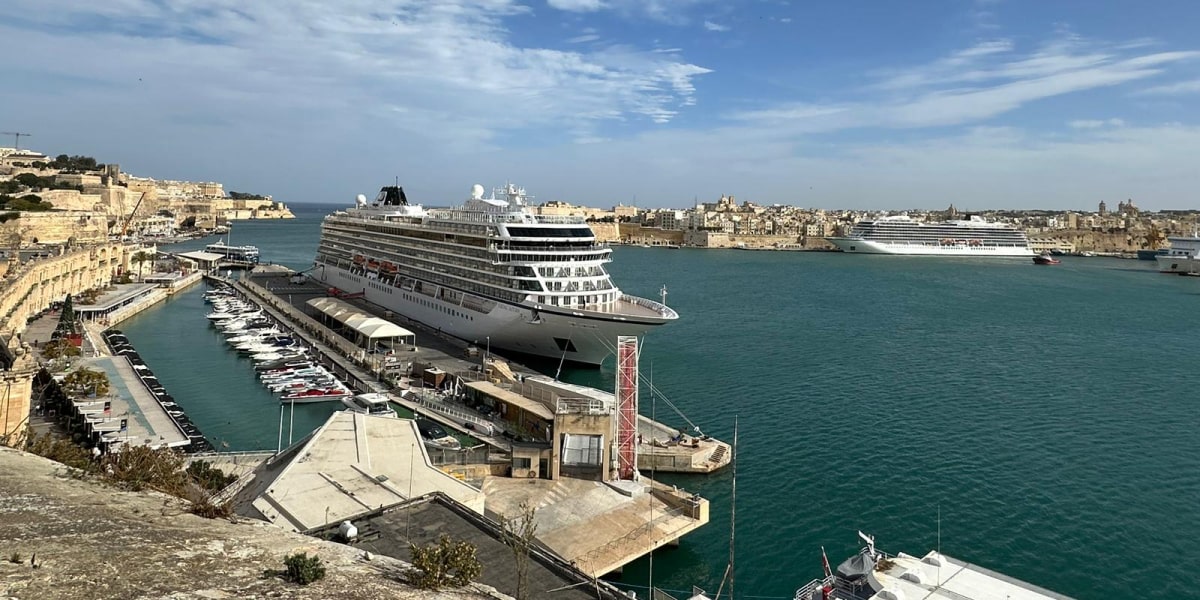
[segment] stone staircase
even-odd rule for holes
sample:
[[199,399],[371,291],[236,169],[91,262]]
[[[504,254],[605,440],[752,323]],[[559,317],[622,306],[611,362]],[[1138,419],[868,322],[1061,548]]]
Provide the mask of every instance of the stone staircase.
[[708,462],[719,465],[726,462],[727,446],[722,444],[717,446],[717,447],[709,457]]

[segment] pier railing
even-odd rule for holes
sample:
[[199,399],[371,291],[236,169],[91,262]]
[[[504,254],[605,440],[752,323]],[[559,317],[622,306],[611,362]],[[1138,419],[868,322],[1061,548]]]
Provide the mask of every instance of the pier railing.
[[466,411],[449,405],[441,398],[432,392],[414,388],[408,391],[414,392],[406,399],[411,402],[431,411],[464,424],[469,423],[480,428],[484,432],[494,431],[498,433],[503,428],[477,415],[473,415]]

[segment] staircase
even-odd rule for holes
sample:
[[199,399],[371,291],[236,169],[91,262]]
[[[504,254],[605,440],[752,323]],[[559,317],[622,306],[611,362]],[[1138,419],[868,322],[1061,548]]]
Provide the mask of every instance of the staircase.
[[727,451],[727,446],[720,444],[717,447],[709,457],[708,461],[717,465],[724,464]]

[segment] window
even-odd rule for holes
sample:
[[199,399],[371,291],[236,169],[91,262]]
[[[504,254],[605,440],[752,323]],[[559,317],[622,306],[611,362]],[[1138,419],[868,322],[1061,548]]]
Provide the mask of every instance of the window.
[[514,457],[512,466],[514,470],[517,469],[527,469],[531,468],[531,459],[527,457]]
[[563,434],[562,449],[562,464],[569,466],[588,466],[597,467],[601,466],[603,435],[589,435]]

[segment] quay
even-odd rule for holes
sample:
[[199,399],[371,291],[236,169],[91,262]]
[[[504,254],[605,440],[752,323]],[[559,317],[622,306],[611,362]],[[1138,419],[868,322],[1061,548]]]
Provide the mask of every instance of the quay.
[[[215,280],[231,284],[281,322],[288,323],[305,342],[319,351],[322,363],[358,392],[388,393],[391,400],[409,410],[506,453],[511,451],[513,441],[532,441],[530,433],[546,434],[546,428],[537,426],[529,413],[544,421],[552,420],[549,409],[561,398],[585,398],[593,401],[614,402],[613,393],[554,380],[518,364],[503,360],[461,340],[440,334],[420,323],[384,310],[363,300],[343,297],[336,300],[364,313],[401,323],[405,330],[421,332],[419,343],[402,345],[389,355],[372,353],[334,330],[340,323],[325,324],[305,312],[317,298],[329,298],[329,290],[278,266],[262,265],[242,279],[233,281],[210,275]],[[638,415],[638,468],[645,472],[709,473],[729,465],[732,453],[728,444],[708,436],[695,435]],[[514,427],[497,419],[497,407],[516,411]],[[454,381],[460,382],[459,394],[446,394]]]
[[[494,451],[485,455],[464,453],[465,460],[454,460],[454,451],[430,447],[412,420],[338,412],[309,436],[253,468],[242,462],[237,490],[230,493],[240,514],[263,519],[294,531],[313,532],[438,494],[500,524],[532,510],[541,544],[591,578],[613,572],[655,548],[678,544],[682,536],[709,522],[709,501],[686,491],[656,483],[645,476],[651,471],[709,472],[730,463],[729,445],[705,436],[695,437],[641,416],[624,425],[619,395],[557,381],[444,336],[352,297],[337,293],[278,267],[261,266],[237,281],[208,276],[232,287],[307,344],[318,361],[358,392],[387,394],[393,402],[482,441]],[[364,327],[374,317],[387,318],[386,351],[379,351],[378,324]]]

